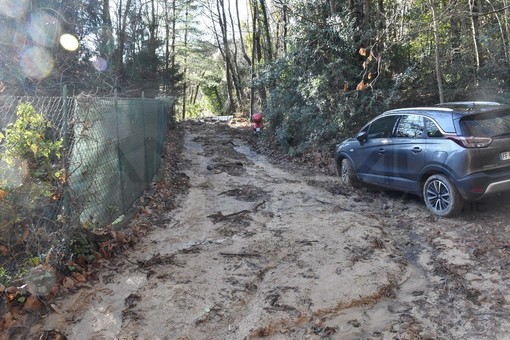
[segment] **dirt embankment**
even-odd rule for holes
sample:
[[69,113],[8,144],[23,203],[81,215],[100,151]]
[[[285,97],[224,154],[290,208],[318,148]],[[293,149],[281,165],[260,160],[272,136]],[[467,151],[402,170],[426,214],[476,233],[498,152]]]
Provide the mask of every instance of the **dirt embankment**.
[[[469,208],[457,219],[438,219],[430,214],[418,198],[364,189],[354,190],[340,186],[336,176],[288,162],[281,156],[278,163],[253,149],[264,149],[263,142],[247,137],[250,131],[233,129],[226,124],[184,123],[184,147],[176,183],[189,182],[189,189],[176,203],[168,202],[168,211],[157,217],[160,222],[137,244],[98,273],[97,281],[55,301],[55,310],[31,329],[33,335],[55,329],[70,339],[318,339],[490,339],[510,337],[510,287],[509,195],[502,195]],[[153,193],[163,199],[173,192],[166,183]]]

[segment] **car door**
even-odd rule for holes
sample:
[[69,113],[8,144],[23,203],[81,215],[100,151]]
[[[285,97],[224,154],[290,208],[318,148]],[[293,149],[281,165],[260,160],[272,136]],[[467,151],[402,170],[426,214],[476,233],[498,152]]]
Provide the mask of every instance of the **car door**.
[[409,114],[402,115],[398,122],[391,145],[386,148],[386,155],[385,172],[390,186],[402,190],[415,192],[419,191],[418,175],[424,166],[426,149],[427,149],[426,137],[424,125],[424,119],[421,115]]
[[373,121],[363,130],[366,131],[366,139],[362,142],[358,149],[352,156],[357,171],[357,175],[364,181],[376,184],[386,184],[385,155],[386,149],[391,142],[391,138],[399,115],[389,115],[378,118]]

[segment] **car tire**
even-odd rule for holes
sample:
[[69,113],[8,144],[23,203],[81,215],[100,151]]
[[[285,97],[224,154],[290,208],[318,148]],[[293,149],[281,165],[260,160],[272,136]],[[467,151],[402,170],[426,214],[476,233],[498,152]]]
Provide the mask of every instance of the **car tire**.
[[423,188],[423,195],[424,201],[428,209],[437,216],[444,217],[453,217],[459,214],[463,208],[464,202],[458,191],[451,181],[445,176],[440,174],[436,174],[429,177],[426,181]]
[[345,158],[341,161],[340,172],[341,182],[345,185],[357,188],[361,185],[357,177],[354,167],[352,163],[349,159]]

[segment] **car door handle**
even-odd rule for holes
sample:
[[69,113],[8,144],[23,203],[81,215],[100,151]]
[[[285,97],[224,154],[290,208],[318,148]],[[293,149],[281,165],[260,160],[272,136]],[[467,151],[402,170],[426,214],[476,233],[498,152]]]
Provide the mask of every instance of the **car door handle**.
[[413,153],[418,153],[422,151],[423,150],[419,147],[414,147],[412,150]]
[[380,150],[379,148],[378,154],[381,155],[385,153],[385,151],[382,147]]

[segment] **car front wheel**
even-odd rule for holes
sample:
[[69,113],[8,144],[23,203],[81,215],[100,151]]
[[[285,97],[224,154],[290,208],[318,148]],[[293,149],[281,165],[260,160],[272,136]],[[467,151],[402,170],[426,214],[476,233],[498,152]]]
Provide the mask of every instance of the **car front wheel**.
[[464,202],[457,189],[447,177],[441,174],[437,174],[431,176],[427,179],[423,188],[423,195],[425,203],[428,209],[435,214],[441,217],[452,217],[458,215],[462,210]]
[[343,158],[341,164],[340,170],[341,182],[345,185],[355,187],[359,187],[359,181],[358,179],[352,163],[349,159]]

